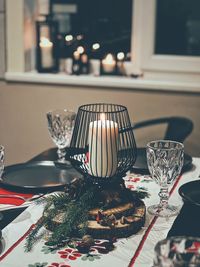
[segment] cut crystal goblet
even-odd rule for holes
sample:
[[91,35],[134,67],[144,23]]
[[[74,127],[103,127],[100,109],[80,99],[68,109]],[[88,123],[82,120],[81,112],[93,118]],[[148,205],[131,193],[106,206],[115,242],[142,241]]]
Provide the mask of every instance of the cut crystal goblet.
[[148,208],[148,211],[150,214],[162,217],[170,217],[176,215],[180,209],[176,206],[168,204],[169,194],[169,187],[180,174],[183,165],[184,157],[184,145],[178,142],[167,140],[158,140],[156,141],[152,141],[147,144],[147,162],[150,173],[152,177],[155,181],[160,187],[159,198],[160,196],[160,203],[157,205],[153,205]]
[[200,238],[196,237],[182,236],[175,236],[159,241],[156,245],[154,251],[155,251],[154,262],[154,267],[199,267],[200,265]]
[[49,111],[47,114],[48,127],[50,135],[52,139],[58,148],[57,152],[58,156],[58,162],[61,163],[70,165],[70,162],[65,159],[66,153],[66,148],[69,147],[73,130],[76,114],[75,112],[65,109],[56,109],[58,110]]

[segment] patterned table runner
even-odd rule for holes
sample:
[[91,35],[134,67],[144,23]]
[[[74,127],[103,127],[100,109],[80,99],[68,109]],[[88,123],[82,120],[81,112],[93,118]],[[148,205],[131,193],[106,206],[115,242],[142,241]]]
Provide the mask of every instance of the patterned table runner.
[[[90,249],[89,253],[81,253],[71,244],[64,244],[54,247],[47,246],[44,239],[37,242],[30,253],[24,252],[25,239],[28,234],[42,214],[43,206],[39,206],[31,205],[17,218],[3,230],[3,251],[0,257],[0,266],[5,267],[80,267],[88,267],[92,266],[99,267],[106,266],[125,267],[151,267],[153,263],[154,248],[156,243],[161,239],[165,238],[176,217],[169,218],[168,220],[151,216],[147,213],[145,225],[137,234],[128,238],[118,239],[114,244],[114,249],[111,250],[109,242],[105,240],[96,240],[94,245]],[[128,173],[125,178],[125,182],[128,187],[133,190],[142,190],[144,194],[149,193],[149,197],[145,197],[144,201],[147,207],[150,205],[159,201],[158,196],[159,187],[147,176],[145,176]],[[194,166],[192,170],[179,177],[171,189],[170,194],[170,202],[182,207],[182,200],[178,193],[178,188],[183,184],[192,180],[198,179],[200,171],[200,159],[194,158],[193,161]]]

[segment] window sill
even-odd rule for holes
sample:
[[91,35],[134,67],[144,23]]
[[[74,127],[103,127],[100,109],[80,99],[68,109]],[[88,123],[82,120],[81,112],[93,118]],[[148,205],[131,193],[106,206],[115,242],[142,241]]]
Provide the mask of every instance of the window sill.
[[5,80],[9,82],[25,82],[29,83],[50,84],[64,85],[83,86],[96,87],[111,88],[132,89],[147,90],[166,91],[170,91],[190,93],[200,93],[200,82],[181,82],[162,80],[156,80],[141,78],[116,77],[110,76],[104,76],[96,77],[88,75],[82,75],[78,76],[62,74],[41,74],[34,72],[25,72],[27,73],[19,72],[7,72],[5,75]]

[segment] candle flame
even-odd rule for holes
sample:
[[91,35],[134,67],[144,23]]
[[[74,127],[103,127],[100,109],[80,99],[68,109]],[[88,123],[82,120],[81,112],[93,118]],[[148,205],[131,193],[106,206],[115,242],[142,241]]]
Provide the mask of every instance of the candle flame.
[[123,52],[119,52],[117,55],[117,59],[119,60],[123,60],[125,58],[125,54]]
[[82,40],[83,39],[83,35],[77,35],[76,39],[78,40]]
[[105,121],[106,120],[106,116],[105,113],[101,113],[100,115],[100,119],[101,121]]
[[115,64],[114,56],[110,53],[106,55],[106,57],[101,61],[105,64],[112,64],[110,65]]
[[93,51],[94,50],[98,50],[100,48],[100,44],[98,43],[94,43],[92,46]]
[[66,41],[68,42],[73,40],[73,36],[71,35],[66,35],[65,38]]
[[41,37],[40,42],[40,46],[43,47],[52,47],[53,45],[53,44],[49,39],[45,37]]
[[79,46],[78,48],[77,46],[77,51],[81,54],[85,52],[83,51],[85,51],[83,46]]
[[80,54],[76,49],[76,52],[75,50],[73,54],[74,58],[74,59],[78,60],[80,58]]

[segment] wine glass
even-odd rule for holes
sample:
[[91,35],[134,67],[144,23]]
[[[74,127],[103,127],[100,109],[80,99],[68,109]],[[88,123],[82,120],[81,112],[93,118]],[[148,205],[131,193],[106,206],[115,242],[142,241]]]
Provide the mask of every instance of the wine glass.
[[58,156],[58,163],[69,165],[71,166],[69,161],[65,160],[66,152],[65,148],[69,146],[70,144],[72,133],[73,131],[76,114],[76,113],[70,110],[64,109],[55,109],[57,110],[49,111],[47,114],[48,127],[50,135],[52,139],[57,146],[58,148],[57,152]]
[[148,211],[150,214],[162,217],[169,217],[173,216],[177,214],[179,210],[177,206],[171,205],[168,204],[169,194],[168,189],[169,187],[179,175],[181,171],[183,165],[184,157],[184,145],[178,142],[167,140],[159,140],[155,141],[152,141],[147,144],[147,162],[150,173],[152,177],[155,181],[160,187],[159,198],[160,196],[160,203],[156,205],[153,205],[148,208]]
[[200,266],[200,249],[199,251],[200,243],[200,238],[196,237],[180,236],[171,237],[160,241],[156,244],[154,251],[155,252],[154,261],[154,267],[196,267]]

